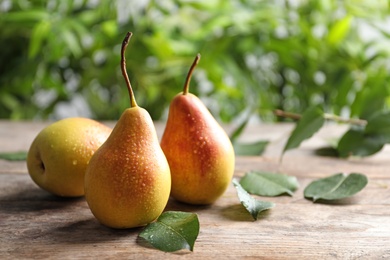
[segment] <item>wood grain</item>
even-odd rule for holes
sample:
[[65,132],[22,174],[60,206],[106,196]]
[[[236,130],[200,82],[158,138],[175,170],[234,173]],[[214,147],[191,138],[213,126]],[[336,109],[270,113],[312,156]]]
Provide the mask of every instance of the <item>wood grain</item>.
[[[107,228],[98,223],[91,213],[84,199],[63,199],[50,195],[36,186],[28,175],[24,162],[11,162],[0,160],[0,259],[109,259],[160,259],[164,258],[225,259],[259,258],[266,259],[383,259],[390,258],[390,153],[388,147],[376,155],[369,158],[345,160],[314,155],[314,150],[326,144],[325,140],[340,134],[346,128],[334,125],[327,126],[298,149],[287,152],[281,163],[279,156],[291,128],[289,124],[281,125],[252,125],[246,131],[242,141],[265,139],[272,141],[264,155],[257,157],[238,157],[236,163],[235,178],[240,178],[248,170],[260,170],[278,172],[296,176],[301,186],[292,197],[284,196],[260,199],[276,202],[276,207],[261,214],[258,221],[254,221],[239,203],[234,187],[230,185],[224,196],[211,206],[190,206],[170,200],[166,209],[194,212],[198,214],[200,222],[200,233],[195,245],[194,253],[184,250],[173,253],[165,253],[154,249],[137,236],[142,229],[116,230]],[[369,183],[364,190],[350,198],[330,203],[313,203],[303,197],[303,190],[311,181],[338,172],[360,172],[368,175]],[[17,122],[0,121],[0,151],[27,150],[34,137],[48,122]],[[156,124],[160,137],[164,124]]]

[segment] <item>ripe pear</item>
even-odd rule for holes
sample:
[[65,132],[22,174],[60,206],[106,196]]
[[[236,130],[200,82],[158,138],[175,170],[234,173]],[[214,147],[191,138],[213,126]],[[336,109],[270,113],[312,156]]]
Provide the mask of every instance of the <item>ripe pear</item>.
[[88,163],[93,154],[107,138],[111,132],[111,128],[94,120],[86,118],[67,118],[58,121],[44,128],[36,137],[30,146],[26,162],[29,174],[34,182],[43,189],[58,196],[69,197],[76,197],[84,195],[84,180],[85,172]]
[[175,96],[170,105],[168,118],[164,132],[161,141],[161,146],[166,156],[170,166],[172,182],[171,196],[180,201],[191,204],[211,204],[222,195],[230,183],[234,172],[235,160],[235,156],[232,144],[228,136],[199,98],[189,92],[189,84],[192,73],[200,58],[199,53],[195,59],[188,74],[184,87],[183,92]]
[[171,181],[169,165],[159,143],[156,131],[149,113],[137,105],[125,67],[125,50],[132,33],[128,33],[122,44],[122,58],[121,67],[128,89],[131,103],[131,107],[125,110],[120,117],[107,141],[99,148],[91,159],[85,175],[85,194],[87,202],[94,216],[103,224],[112,228],[131,228],[148,224],[157,218],[163,211],[168,201],[171,185]]

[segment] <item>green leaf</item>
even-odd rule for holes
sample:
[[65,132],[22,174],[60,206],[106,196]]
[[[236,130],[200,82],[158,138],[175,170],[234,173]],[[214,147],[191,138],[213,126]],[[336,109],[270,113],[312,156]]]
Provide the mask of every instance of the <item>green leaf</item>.
[[49,13],[43,10],[35,10],[30,10],[6,13],[3,18],[5,21],[12,22],[36,22],[49,19],[50,15]]
[[20,152],[4,153],[0,153],[0,159],[3,159],[11,161],[22,161],[26,160],[27,156],[27,152],[25,151],[18,151]]
[[338,173],[329,177],[323,178],[312,182],[305,188],[304,193],[305,198],[311,198],[315,201],[320,199],[327,200],[336,200],[346,198],[351,196],[357,193],[363,189],[366,185],[368,181],[366,176],[362,174],[357,173],[353,173],[346,175],[342,173]]
[[322,147],[314,150],[315,154],[319,156],[330,157],[339,157],[339,154],[336,148],[332,146],[325,146],[327,147]]
[[236,155],[243,156],[256,156],[261,155],[264,151],[269,142],[270,141],[256,141],[258,142],[248,143],[243,143],[233,142],[233,144],[234,150]]
[[[350,108],[351,110],[351,115],[355,116],[359,118],[368,120],[379,111],[382,110],[386,103],[386,99],[389,95],[389,91],[385,83],[378,82],[378,79],[373,78],[374,76],[371,76],[365,81],[365,87],[356,93],[356,96]],[[375,77],[380,78],[382,77],[387,78],[387,71],[386,76],[382,76],[385,73],[379,72],[375,76]]]
[[262,172],[247,172],[243,178],[241,178],[240,183],[245,190],[252,194],[263,196],[276,196],[287,193],[292,196],[294,191],[299,187],[296,177],[281,174]]
[[81,19],[74,19],[73,17],[69,17],[63,22],[66,24],[62,25],[67,28],[73,32],[77,35],[78,39],[83,39],[83,37],[87,37],[91,35],[91,31],[88,29],[87,25],[83,24]]
[[1,104],[7,108],[7,109],[12,110],[16,110],[19,106],[19,102],[17,98],[15,96],[5,92],[2,92],[0,96],[0,100]]
[[32,33],[29,48],[29,52],[28,54],[29,58],[34,58],[41,49],[42,45],[42,43],[44,40],[47,34],[50,30],[51,24],[48,20],[44,20],[34,26]]
[[324,114],[322,110],[319,106],[314,106],[308,108],[303,114],[301,118],[298,122],[295,128],[292,132],[283,150],[283,154],[288,150],[294,149],[300,145],[302,141],[309,138],[320,129],[323,125],[325,121]]
[[82,49],[79,41],[76,36],[74,32],[67,29],[64,29],[62,32],[62,37],[67,46],[74,56],[77,57],[81,56],[82,52]]
[[274,207],[275,205],[274,203],[270,202],[257,200],[251,196],[249,194],[240,184],[236,179],[231,180],[237,191],[237,194],[239,199],[241,203],[251,215],[255,221],[256,219],[257,221],[258,214],[263,211]]
[[269,142],[267,141],[262,140],[249,143],[246,143],[238,142],[238,139],[246,127],[253,112],[253,110],[249,110],[249,111],[245,117],[242,121],[233,131],[230,135],[229,137],[233,145],[234,149],[236,155],[247,156],[256,156],[261,155],[264,151],[266,147]]
[[230,134],[230,138],[231,142],[235,142],[242,133],[243,131],[246,127],[249,121],[250,115],[251,114],[248,114],[237,127],[237,128],[233,130],[234,131]]
[[110,20],[102,23],[101,26],[103,32],[110,37],[114,37],[118,34],[118,30],[117,21],[115,20]]
[[378,113],[377,113],[371,117],[367,120],[367,124],[365,128],[364,133],[366,135],[375,135],[377,140],[382,140],[383,143],[390,143],[390,112],[388,111],[382,111]]
[[342,136],[338,144],[337,149],[338,153],[340,157],[359,156],[368,156],[376,153],[380,151],[383,147],[385,143],[379,136],[371,135],[366,135],[363,128],[351,128]]
[[192,251],[199,232],[199,222],[197,214],[177,211],[169,211],[161,214],[157,221],[149,224],[145,228],[139,235],[147,241],[154,247],[162,251],[171,252],[183,249],[188,249]]
[[352,19],[353,18],[351,15],[347,15],[342,19],[336,22],[330,29],[328,36],[328,42],[331,44],[337,44],[341,42],[344,39],[350,28]]

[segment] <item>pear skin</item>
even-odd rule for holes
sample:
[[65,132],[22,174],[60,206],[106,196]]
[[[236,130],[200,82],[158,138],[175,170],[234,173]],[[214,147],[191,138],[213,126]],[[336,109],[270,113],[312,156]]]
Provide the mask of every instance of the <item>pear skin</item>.
[[[191,204],[210,204],[214,202],[224,193],[231,181],[234,172],[235,162],[235,156],[232,144],[228,136],[198,97],[188,92],[188,84],[190,77],[187,77],[186,90],[174,97],[170,105],[169,113],[166,125],[161,141],[161,146],[169,163],[172,181],[171,196],[179,201]],[[193,67],[196,65],[197,61],[193,63]]]
[[139,107],[133,107],[125,110],[107,140],[95,153],[91,160],[87,169],[85,181],[85,193],[88,204],[93,214],[102,224],[114,228],[130,228],[145,225],[156,219],[163,211],[168,201],[171,185],[170,171],[169,166],[159,144],[157,135],[151,118],[147,111]]
[[132,33],[128,32],[122,44],[121,55],[121,67],[129,92],[131,107],[125,110],[120,117],[107,141],[96,151],[87,168],[85,176],[85,197],[91,211],[96,218],[104,225],[114,228],[131,228],[145,225],[158,218],[163,211],[169,199],[171,184],[170,168],[166,158],[160,146],[153,122],[148,112],[137,105],[125,67],[125,50]]
[[55,195],[63,197],[78,197],[84,195],[84,177],[87,166],[93,154],[106,140],[111,132],[111,128],[92,119],[75,117],[63,119],[53,123],[41,130],[35,138],[30,146],[26,162],[29,174],[34,182],[43,189]]

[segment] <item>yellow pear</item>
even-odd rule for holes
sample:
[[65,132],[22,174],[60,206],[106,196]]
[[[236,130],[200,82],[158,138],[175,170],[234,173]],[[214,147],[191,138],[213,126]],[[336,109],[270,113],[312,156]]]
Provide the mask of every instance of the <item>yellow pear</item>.
[[87,202],[94,216],[104,225],[114,228],[130,228],[144,225],[153,221],[162,213],[168,201],[171,185],[170,169],[165,156],[160,146],[153,122],[148,112],[137,105],[126,71],[124,53],[132,33],[127,33],[122,45],[122,57],[121,68],[126,81],[130,97],[131,107],[125,110],[117,122],[111,134],[105,142],[92,157],[87,169],[85,177],[85,194]]
[[88,163],[93,154],[107,138],[111,132],[111,128],[91,119],[85,118],[67,118],[58,121],[44,128],[36,137],[30,146],[27,158],[27,166],[29,174],[35,183],[43,189],[55,195],[66,197],[75,197],[84,195],[84,181],[85,171]]
[[211,204],[222,195],[230,183],[234,172],[235,158],[233,147],[229,138],[225,132],[199,98],[189,92],[189,84],[192,73],[200,58],[199,53],[195,59],[187,76],[183,92],[178,94],[171,102],[166,127],[161,140],[161,146],[166,156],[170,166],[172,182],[171,196],[180,201],[192,204]]

